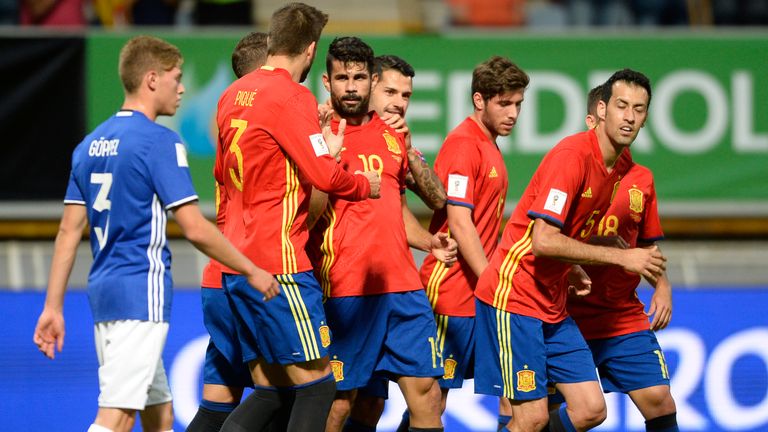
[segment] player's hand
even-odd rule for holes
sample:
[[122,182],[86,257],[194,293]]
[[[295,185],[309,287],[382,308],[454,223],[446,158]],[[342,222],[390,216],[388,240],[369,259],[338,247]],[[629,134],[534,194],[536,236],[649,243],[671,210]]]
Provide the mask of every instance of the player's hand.
[[55,311],[45,307],[38,320],[33,336],[33,341],[40,351],[47,357],[51,359],[55,359],[55,351],[61,352],[63,348],[65,332],[65,327],[63,315],[61,311]]
[[330,121],[322,126],[322,134],[325,141],[328,146],[330,155],[338,161],[340,160],[340,155],[343,145],[344,134],[346,126],[346,120],[341,118],[336,135],[332,131]]
[[589,238],[588,243],[594,245],[610,247],[613,247],[621,249],[628,249],[630,246],[622,236],[614,235],[610,236],[593,236]]
[[639,274],[645,277],[650,283],[655,283],[664,272],[666,268],[666,257],[664,257],[656,245],[649,248],[636,248],[628,249],[623,251],[622,267],[627,271]]
[[573,265],[570,270],[567,276],[568,282],[568,294],[577,297],[583,297],[591,293],[591,278],[586,273],[580,265]]
[[667,327],[671,321],[672,309],[672,300],[671,287],[666,284],[659,283],[656,288],[651,300],[648,312],[645,313],[649,317],[653,316],[650,326],[650,329],[654,331],[661,330]]
[[354,174],[359,174],[364,176],[368,179],[370,186],[371,191],[368,198],[376,199],[380,197],[381,181],[379,174],[375,171],[369,171],[363,172],[358,170]]
[[246,276],[248,281],[251,286],[264,295],[263,300],[267,301],[277,296],[280,292],[280,288],[276,280],[273,275],[260,268],[255,267],[255,270],[251,272]]
[[[388,126],[392,128],[397,132],[404,135],[407,139],[409,136],[409,128],[406,121],[404,117],[399,114],[395,113],[385,113],[381,118]],[[410,141],[406,142],[409,146]]]
[[447,233],[443,232],[436,232],[431,239],[431,252],[438,260],[443,262],[448,268],[457,262],[458,244],[454,239],[449,237]]
[[327,125],[329,125],[332,119],[334,111],[331,104],[330,100],[329,98],[326,102],[322,104],[318,104],[318,120],[321,128]]

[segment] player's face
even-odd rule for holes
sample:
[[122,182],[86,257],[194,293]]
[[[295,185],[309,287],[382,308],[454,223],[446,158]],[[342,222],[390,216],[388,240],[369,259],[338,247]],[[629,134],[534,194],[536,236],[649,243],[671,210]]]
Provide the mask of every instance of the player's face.
[[179,67],[175,67],[168,71],[158,73],[157,90],[158,109],[156,114],[160,115],[174,115],[180,105],[181,97],[185,90],[184,86],[181,82],[182,72]]
[[327,89],[330,93],[333,109],[343,118],[352,117],[359,117],[365,115],[368,111],[372,80],[371,74],[368,71],[367,65],[363,63],[347,63],[337,60],[333,60],[332,67],[330,75],[324,77],[324,83]]
[[[522,106],[524,95],[524,89],[509,91],[495,96],[484,102],[480,96],[479,102],[483,107],[481,118],[484,125],[493,136],[508,136],[515,125]],[[478,105],[478,99],[474,102]],[[480,94],[476,93],[476,98]]]
[[408,107],[413,90],[412,78],[404,75],[396,70],[387,70],[382,72],[372,89],[371,98],[371,109],[375,110],[381,117],[385,113],[398,114],[404,118]]
[[606,134],[613,144],[624,147],[631,145],[644,124],[647,117],[649,96],[646,90],[640,86],[622,81],[618,81],[613,84],[611,97],[607,104],[600,101],[598,107],[598,115],[603,122],[600,127],[604,129]]

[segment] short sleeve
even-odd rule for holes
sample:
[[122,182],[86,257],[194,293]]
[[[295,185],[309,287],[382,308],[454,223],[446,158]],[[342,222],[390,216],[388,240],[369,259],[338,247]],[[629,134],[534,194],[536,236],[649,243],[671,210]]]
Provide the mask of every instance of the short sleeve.
[[650,179],[650,184],[648,197],[644,205],[644,213],[641,226],[638,233],[638,242],[643,243],[652,243],[663,239],[664,235],[662,229],[658,212],[656,193],[652,175]]
[[526,214],[532,219],[541,218],[562,228],[568,218],[568,214],[580,191],[582,182],[586,175],[586,171],[584,159],[579,153],[571,150],[561,150],[552,152],[546,156],[534,175],[536,187],[535,191],[536,195]]
[[82,192],[76,181],[76,178],[73,170],[70,174],[64,200],[64,204],[75,204],[86,205],[86,201]]
[[479,164],[479,153],[473,142],[466,137],[449,137],[443,145],[438,155],[435,165],[436,172],[445,186],[448,204],[474,208],[475,204],[475,189]]
[[186,148],[177,134],[167,130],[167,133],[161,135],[149,158],[150,176],[154,188],[166,210],[199,199],[194,189],[188,164]]

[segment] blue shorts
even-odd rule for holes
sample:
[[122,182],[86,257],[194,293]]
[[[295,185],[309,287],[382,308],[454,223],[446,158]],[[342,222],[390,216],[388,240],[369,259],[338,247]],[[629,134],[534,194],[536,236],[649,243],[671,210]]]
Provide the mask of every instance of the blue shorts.
[[569,317],[559,323],[549,324],[538,319],[499,310],[478,300],[476,304],[475,377],[475,392],[517,400],[533,400],[547,397],[547,382],[572,383],[596,381],[597,377],[591,353],[573,320]]
[[210,340],[206,352],[203,375],[203,384],[217,384],[232,387],[253,387],[253,385],[247,364],[243,363],[241,351],[236,329],[237,322],[231,311],[227,296],[223,289],[210,288],[202,287],[201,292],[204,323],[210,336]]
[[[653,332],[646,330],[608,338],[588,340],[587,342],[592,352],[594,360],[597,366],[603,390],[607,393],[611,392],[628,393],[634,390],[661,385],[669,385],[669,374],[663,353]],[[561,403],[565,400],[559,392],[550,396],[550,403]]]
[[663,353],[654,333],[649,330],[603,339],[596,339],[587,341],[598,369],[604,391],[627,393],[634,390],[660,385],[669,385],[669,374]]
[[338,390],[344,391],[365,387],[374,376],[384,376],[395,380],[398,376],[421,377],[441,377],[443,373],[436,337],[436,327],[432,310],[424,290],[365,296],[330,298],[326,300],[325,306],[328,319],[334,338],[331,348],[331,362]]
[[384,376],[380,376],[375,374],[369,381],[365,386],[358,389],[358,395],[363,395],[367,396],[380,398],[384,399],[388,399],[389,382],[390,382],[389,378]]
[[442,356],[445,373],[439,381],[440,387],[445,389],[462,388],[464,379],[472,379],[474,375],[474,339],[475,317],[458,317],[435,314],[437,329],[438,342]]
[[280,294],[274,298],[265,302],[262,294],[250,286],[244,276],[240,275],[225,274],[223,284],[233,310],[237,318],[237,332],[243,355],[244,362],[262,358],[268,363],[293,364],[315,360],[327,356],[327,349],[331,338],[322,305],[322,290],[311,271],[294,274],[276,275],[280,288]]

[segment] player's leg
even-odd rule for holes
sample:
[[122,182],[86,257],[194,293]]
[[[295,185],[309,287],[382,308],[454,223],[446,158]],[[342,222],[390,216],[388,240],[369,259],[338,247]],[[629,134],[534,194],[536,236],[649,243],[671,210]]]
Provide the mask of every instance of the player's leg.
[[145,432],[154,431],[159,432],[172,431],[174,419],[171,401],[171,394],[164,365],[162,359],[159,359],[152,384],[150,386],[146,404],[144,410],[139,411],[142,427]]
[[587,345],[574,321],[569,317],[557,324],[544,324],[545,343],[547,347],[547,366],[549,379],[554,382],[557,390],[564,397],[566,405],[550,413],[550,428],[556,430],[570,431],[575,430],[582,431],[595,427],[604,421],[607,413],[605,402],[596,372],[592,353]]
[[329,298],[324,304],[327,318],[333,337],[333,342],[329,349],[333,358],[331,362],[338,390],[327,425],[326,431],[341,431],[355,404],[357,390],[366,386],[374,379],[374,371],[383,346],[387,330],[387,312],[384,295]]
[[646,431],[675,432],[679,430],[676,419],[676,406],[668,385],[658,385],[628,392],[630,397],[641,413],[646,420]]
[[[170,410],[171,396],[161,358],[168,331],[168,323],[131,320],[120,320],[96,323],[94,332],[99,364],[99,380],[100,384],[99,407],[94,424],[116,432],[132,430],[135,420],[136,411],[142,411],[149,405],[160,405],[167,404]],[[171,430],[173,421],[172,412],[165,416],[159,416],[148,426],[158,430]],[[150,388],[149,397],[147,392]]]
[[164,432],[171,431],[173,428],[174,415],[173,417],[172,403],[168,402],[157,404],[147,405],[144,410],[139,412],[143,431],[146,432]]
[[351,414],[352,409],[356,401],[357,390],[350,390],[348,391],[337,391],[333,401],[326,425],[326,432],[339,432],[343,430],[347,420]]
[[525,431],[540,430],[546,426],[548,421],[547,402],[547,383],[546,350],[543,331],[543,322],[537,319],[510,313],[476,300],[475,335],[475,392],[510,399],[513,417],[507,427],[513,431]]
[[503,431],[511,420],[512,416],[512,409],[511,404],[508,399],[504,398],[499,398],[499,404],[497,422],[497,431]]
[[589,341],[590,346],[600,358],[600,370],[604,390],[627,393],[642,414],[646,421],[646,431],[677,431],[676,408],[669,386],[669,375],[663,353],[653,332],[647,330],[609,338]]
[[[244,360],[248,361],[256,389],[228,418],[221,430],[257,430],[256,423],[262,426],[263,418],[272,419],[289,399],[292,403],[288,422],[290,430],[299,432],[308,431],[322,431],[335,393],[335,386],[326,349],[330,343],[330,335],[322,305],[322,291],[311,271],[276,276],[281,288],[281,295],[267,302],[239,275],[225,275],[223,284],[240,324],[238,331]],[[259,412],[261,419],[255,419],[254,410]]]
[[346,421],[342,430],[345,432],[374,432],[384,410],[385,406],[385,401],[388,396],[388,390],[389,382],[388,378],[375,376],[367,385],[359,390],[349,417]]
[[389,312],[389,316],[383,354],[376,368],[398,377],[397,382],[408,406],[410,430],[442,430],[441,409],[442,392],[436,378],[442,377],[444,372],[434,315],[424,290],[385,294],[386,308]]
[[248,367],[243,362],[236,327],[236,322],[224,289],[202,287],[201,292],[204,323],[211,337],[207,348],[203,372],[203,383],[202,400],[195,416],[187,427],[187,432],[218,432],[229,414],[239,405],[245,387],[253,387]]

